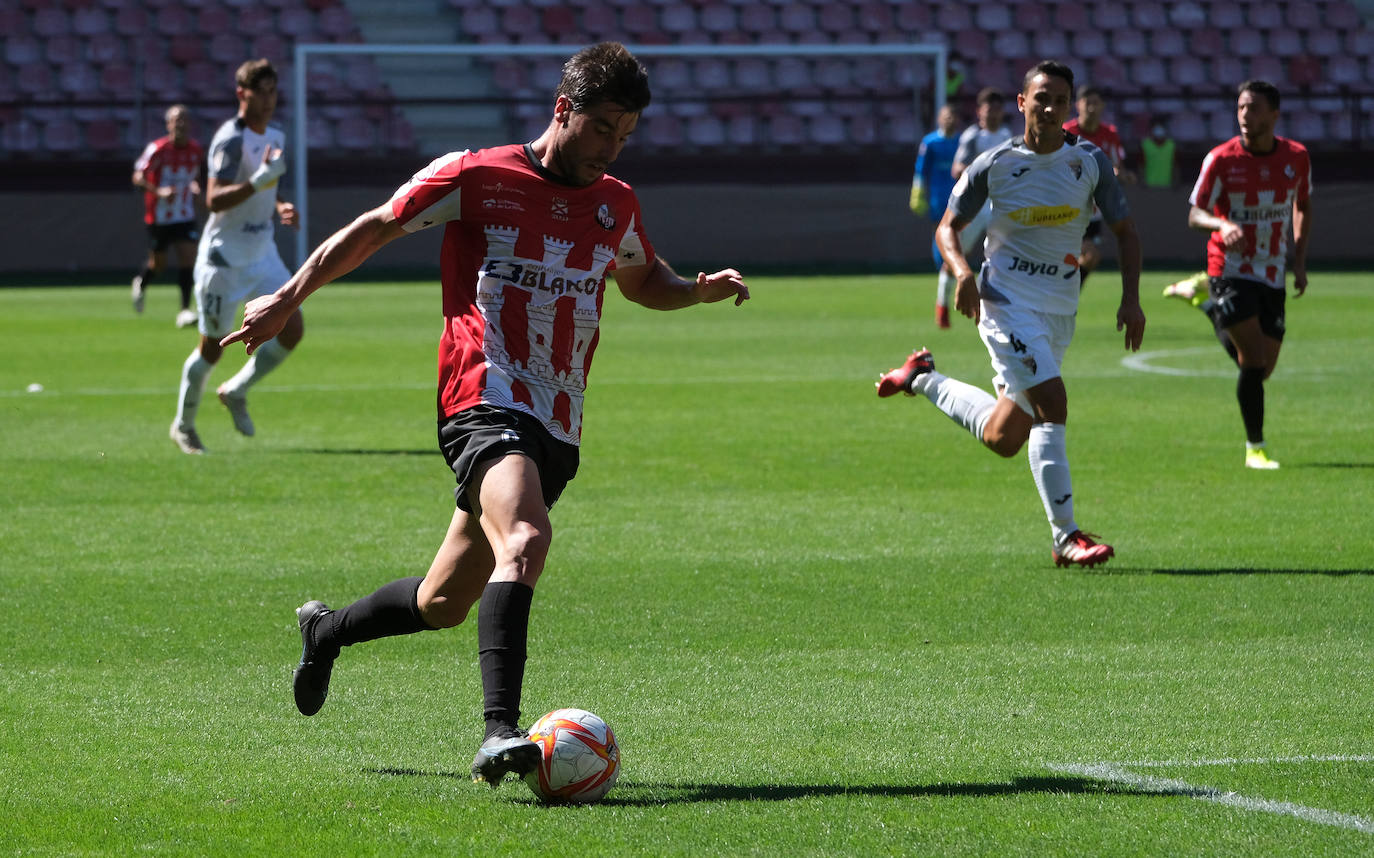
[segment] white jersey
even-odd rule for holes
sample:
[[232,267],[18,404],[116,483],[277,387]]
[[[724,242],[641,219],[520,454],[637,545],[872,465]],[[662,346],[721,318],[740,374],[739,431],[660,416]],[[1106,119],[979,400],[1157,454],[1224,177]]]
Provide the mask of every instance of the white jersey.
[[955,164],[969,165],[981,154],[1004,143],[1014,137],[1012,132],[1005,124],[994,131],[983,129],[980,125],[974,124],[964,130],[960,136],[954,160]]
[[993,210],[984,247],[985,262],[980,277],[980,295],[984,302],[1024,306],[1046,313],[1071,315],[1077,312],[1080,284],[1077,258],[1095,201],[1107,223],[1113,225],[1129,215],[1128,206],[1107,154],[1088,142],[1066,134],[1064,146],[1051,154],[1037,154],[1029,149],[1022,138],[1009,141],[979,156],[957,182],[948,206],[960,217],[971,221],[989,199]]
[[[201,239],[198,254],[213,266],[245,266],[275,251],[274,231],[278,185],[274,184],[255,193],[234,207],[209,214]],[[264,153],[268,146],[285,149],[285,134],[278,128],[270,125],[263,134],[256,133],[237,117],[221,125],[212,139],[208,157],[208,175],[219,182],[233,184],[247,182],[263,161]]]

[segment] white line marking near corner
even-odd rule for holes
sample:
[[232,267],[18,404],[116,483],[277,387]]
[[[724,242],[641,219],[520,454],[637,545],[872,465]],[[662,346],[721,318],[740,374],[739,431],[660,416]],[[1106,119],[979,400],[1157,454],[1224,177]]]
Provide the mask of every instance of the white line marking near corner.
[[1091,763],[1050,764],[1048,768],[1055,771],[1126,786],[1151,793],[1183,796],[1245,810],[1292,816],[1306,821],[1374,835],[1374,820],[1355,815],[1283,801],[1247,796],[1210,787],[1191,784],[1181,780],[1134,773],[1127,770],[1126,766],[1146,767],[1313,762],[1371,762],[1374,756],[1332,756],[1328,757],[1297,757],[1243,760],[1226,760],[1138,762],[1121,764],[1105,762]]

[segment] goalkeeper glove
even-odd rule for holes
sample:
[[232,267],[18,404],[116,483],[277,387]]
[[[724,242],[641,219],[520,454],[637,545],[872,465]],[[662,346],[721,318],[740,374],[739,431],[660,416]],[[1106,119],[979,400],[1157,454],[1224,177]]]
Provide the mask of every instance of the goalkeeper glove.
[[912,212],[918,216],[927,214],[929,210],[929,201],[925,190],[921,182],[913,182],[909,201],[909,205]]
[[266,158],[249,179],[256,191],[260,191],[275,185],[280,177],[284,174],[286,167],[284,155],[281,150],[277,149],[269,153],[270,157]]

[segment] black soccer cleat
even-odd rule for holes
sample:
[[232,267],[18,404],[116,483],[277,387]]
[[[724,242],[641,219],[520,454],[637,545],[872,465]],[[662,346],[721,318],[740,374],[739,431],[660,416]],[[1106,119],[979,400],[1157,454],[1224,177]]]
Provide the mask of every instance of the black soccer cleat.
[[537,744],[528,739],[527,734],[512,727],[499,728],[484,740],[475,757],[472,767],[472,776],[475,783],[487,783],[494,788],[500,784],[507,774],[512,772],[521,777],[536,769],[542,758],[542,751]]
[[338,648],[319,645],[314,636],[315,627],[320,619],[331,611],[322,601],[312,600],[301,606],[296,612],[302,639],[302,653],[300,662],[293,672],[293,689],[296,706],[303,715],[310,716],[318,712],[326,700],[333,664],[338,654]]

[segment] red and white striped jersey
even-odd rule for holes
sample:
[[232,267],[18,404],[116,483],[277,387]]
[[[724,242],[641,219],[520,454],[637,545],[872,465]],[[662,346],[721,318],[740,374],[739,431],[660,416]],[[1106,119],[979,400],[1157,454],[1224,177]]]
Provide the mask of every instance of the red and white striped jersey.
[[1064,124],[1064,130],[1069,133],[1092,143],[1104,152],[1110,157],[1113,167],[1118,169],[1123,165],[1125,158],[1125,150],[1117,127],[1111,123],[1100,122],[1095,130],[1090,133],[1082,129],[1077,118],[1073,118]]
[[1208,242],[1208,274],[1215,277],[1237,277],[1265,282],[1275,288],[1284,289],[1286,249],[1294,204],[1306,202],[1311,192],[1311,170],[1308,152],[1301,143],[1276,136],[1274,149],[1270,153],[1256,154],[1246,150],[1238,136],[1212,149],[1204,160],[1199,177],[1190,197],[1191,204],[1238,224],[1245,233],[1245,245],[1239,252],[1227,252],[1219,232],[1213,232]]
[[205,157],[203,147],[195,139],[189,139],[180,147],[173,145],[170,135],[148,143],[134,164],[135,170],[141,171],[148,182],[155,186],[170,186],[176,190],[170,198],[159,198],[153,191],[146,191],[144,220],[149,226],[194,221],[196,214],[190,184],[199,177]]
[[557,440],[579,444],[586,377],[598,339],[606,273],[619,265],[630,267],[653,263],[655,253],[643,230],[638,201],[629,185],[607,175],[587,187],[568,186],[541,166],[527,144],[451,153],[435,160],[392,195],[391,211],[408,233],[445,223],[440,263],[444,321],[438,356],[440,417],[447,417],[481,403],[522,411],[540,420]]

